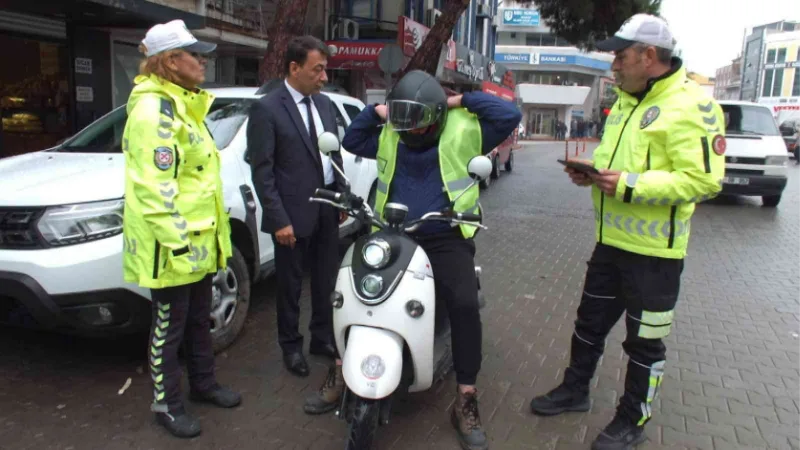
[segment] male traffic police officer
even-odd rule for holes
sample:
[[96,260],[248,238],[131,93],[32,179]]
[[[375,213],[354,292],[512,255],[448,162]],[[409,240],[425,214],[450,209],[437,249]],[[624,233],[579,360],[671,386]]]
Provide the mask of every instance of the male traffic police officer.
[[646,440],[642,427],[651,419],[652,403],[663,378],[666,350],[662,340],[670,332],[689,235],[690,219],[697,203],[715,196],[720,190],[724,167],[724,120],[721,108],[693,82],[688,80],[680,59],[671,56],[675,42],[665,21],[653,16],[638,14],[629,19],[612,38],[597,44],[602,51],[614,51],[616,56],[612,66],[618,86],[619,97],[606,122],[604,136],[590,163],[600,170],[599,175],[585,175],[569,168],[565,169],[575,184],[582,186],[592,185],[597,244],[590,260],[571,344],[571,358],[561,386],[531,401],[532,412],[542,415],[553,415],[568,411],[587,411],[589,407],[589,384],[604,349],[604,339],[624,312],[628,337],[622,345],[629,357],[624,391],[614,418],[593,443],[594,450],[628,449]]

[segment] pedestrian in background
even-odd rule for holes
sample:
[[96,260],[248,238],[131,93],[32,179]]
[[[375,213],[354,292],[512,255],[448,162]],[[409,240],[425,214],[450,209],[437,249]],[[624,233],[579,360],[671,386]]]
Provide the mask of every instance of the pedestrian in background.
[[218,150],[203,121],[213,102],[213,95],[196,87],[204,81],[206,60],[204,55],[214,50],[216,45],[197,41],[180,19],[151,27],[139,48],[146,57],[142,63],[127,105],[128,118],[123,136],[126,171],[124,222],[124,280],[151,289],[153,312],[148,353],[150,372],[154,387],[152,411],[156,413],[156,420],[175,436],[187,438],[201,434],[200,422],[185,411],[180,390],[181,376],[178,354],[180,344],[185,343],[191,399],[227,408],[236,406],[242,401],[239,394],[216,383],[210,321],[213,274],[225,267],[232,252],[229,218],[224,209]]
[[553,415],[568,411],[589,411],[589,385],[603,351],[607,335],[624,312],[627,334],[623,347],[629,357],[623,393],[613,419],[592,444],[593,450],[625,450],[645,441],[644,426],[652,417],[652,405],[661,385],[666,361],[666,348],[662,341],[670,332],[689,238],[690,220],[697,203],[714,196],[720,191],[724,168],[724,117],[720,106],[695,83],[687,78],[680,59],[671,55],[676,44],[667,25],[661,18],[640,14],[630,17],[613,37],[597,44],[601,50],[616,52],[613,64],[619,97],[607,120],[602,142],[588,163],[599,169],[599,174],[587,174],[568,168],[564,169],[577,186],[591,186],[595,212],[597,244],[590,259],[571,343],[570,361],[561,385],[531,401],[531,410],[538,415]]

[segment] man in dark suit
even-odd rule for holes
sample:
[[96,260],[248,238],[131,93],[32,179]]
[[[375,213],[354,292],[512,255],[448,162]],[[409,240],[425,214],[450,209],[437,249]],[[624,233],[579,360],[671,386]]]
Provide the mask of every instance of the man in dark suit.
[[331,165],[331,159],[341,168],[342,158],[338,151],[328,156],[320,154],[317,144],[317,136],[326,130],[337,134],[335,106],[331,100],[319,92],[327,80],[326,71],[328,48],[322,41],[310,36],[296,37],[290,42],[286,53],[284,82],[254,104],[250,112],[247,135],[253,182],[263,209],[262,231],[273,236],[278,287],[277,316],[279,339],[285,365],[290,372],[302,377],[308,376],[309,368],[303,353],[303,335],[298,331],[300,297],[304,261],[311,260],[312,316],[309,327],[311,336],[310,353],[337,358],[332,327],[332,309],[329,298],[334,287],[338,263],[338,225],[347,217],[330,206],[308,201],[318,187],[340,192],[344,190],[344,180]]

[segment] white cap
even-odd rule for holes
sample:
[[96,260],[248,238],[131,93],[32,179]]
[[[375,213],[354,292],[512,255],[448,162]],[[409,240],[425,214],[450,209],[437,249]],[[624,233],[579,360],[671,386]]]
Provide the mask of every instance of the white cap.
[[195,38],[188,29],[182,20],[174,20],[164,24],[158,24],[149,29],[141,43],[145,46],[145,55],[149,57],[168,50],[179,49],[187,50],[187,52],[205,54],[212,52],[216,49],[216,44],[200,41]]
[[676,42],[666,22],[662,19],[658,17],[646,14],[636,14],[628,19],[615,34],[613,37],[597,43],[597,48],[602,51],[617,51],[622,50],[636,43],[641,43],[658,47],[670,50],[675,50]]

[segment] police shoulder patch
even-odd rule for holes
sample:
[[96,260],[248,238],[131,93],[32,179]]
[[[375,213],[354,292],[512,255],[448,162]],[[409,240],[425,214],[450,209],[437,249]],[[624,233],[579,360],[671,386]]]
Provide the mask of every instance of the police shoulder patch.
[[718,134],[713,138],[712,143],[712,148],[715,153],[720,156],[724,154],[726,150],[727,146],[726,140],[725,140],[724,136]]
[[154,162],[157,168],[161,170],[167,170],[173,166],[174,160],[174,155],[172,149],[165,147],[159,147],[154,150]]
[[646,111],[642,117],[640,124],[640,129],[644,129],[653,123],[659,116],[660,110],[658,106],[652,106]]

